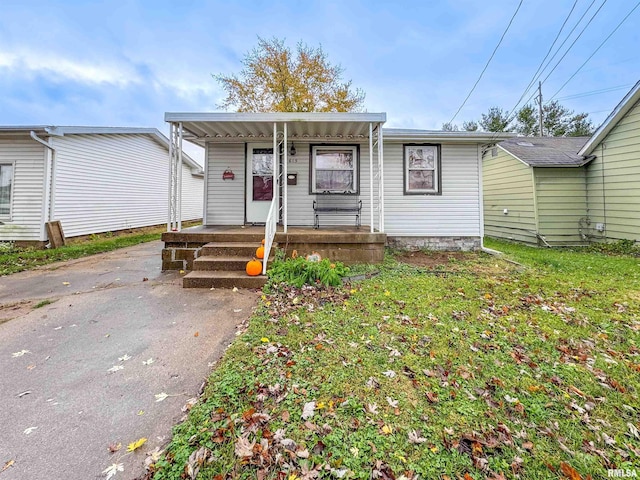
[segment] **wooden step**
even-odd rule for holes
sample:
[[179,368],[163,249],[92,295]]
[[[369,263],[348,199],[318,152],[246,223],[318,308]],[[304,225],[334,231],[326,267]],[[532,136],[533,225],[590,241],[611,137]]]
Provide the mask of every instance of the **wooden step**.
[[239,288],[256,289],[262,288],[267,283],[267,277],[262,275],[253,277],[249,276],[243,271],[192,271],[183,277],[183,288],[231,288],[235,287]]
[[[258,242],[252,243],[242,241],[244,242],[211,242],[204,245],[200,253],[200,256],[240,256],[253,258],[257,249],[261,244]],[[272,248],[277,246],[275,243]]]

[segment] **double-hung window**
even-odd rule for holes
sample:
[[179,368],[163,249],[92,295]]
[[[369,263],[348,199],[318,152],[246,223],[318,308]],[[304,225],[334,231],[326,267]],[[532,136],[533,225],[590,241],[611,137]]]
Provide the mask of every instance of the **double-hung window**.
[[440,170],[441,166],[440,155],[440,145],[428,144],[423,144],[419,145],[404,145],[404,194],[441,194],[441,179]]
[[13,164],[0,164],[0,218],[9,218],[11,213],[11,201],[13,177]]
[[311,181],[310,186],[311,193],[331,193],[354,194],[358,192],[358,146],[327,146],[311,146]]

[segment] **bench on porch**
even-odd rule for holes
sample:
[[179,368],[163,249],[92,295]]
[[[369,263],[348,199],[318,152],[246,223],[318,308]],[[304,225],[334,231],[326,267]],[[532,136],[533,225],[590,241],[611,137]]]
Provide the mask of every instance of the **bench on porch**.
[[344,216],[355,215],[355,225],[358,229],[361,225],[361,217],[362,203],[357,194],[345,193],[336,194],[335,192],[326,192],[317,194],[317,198],[313,201],[314,219],[314,228],[318,229],[320,225],[319,218],[320,215],[333,215]]

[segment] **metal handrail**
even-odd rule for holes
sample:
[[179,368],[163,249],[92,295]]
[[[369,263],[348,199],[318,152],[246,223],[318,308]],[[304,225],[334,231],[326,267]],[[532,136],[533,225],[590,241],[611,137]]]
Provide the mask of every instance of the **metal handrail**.
[[[278,209],[278,196],[274,194],[265,225],[265,239],[263,263],[262,274],[266,275],[268,259],[270,254],[270,251],[274,242],[275,234],[277,229]],[[279,181],[274,182],[274,192],[277,192],[276,188]]]

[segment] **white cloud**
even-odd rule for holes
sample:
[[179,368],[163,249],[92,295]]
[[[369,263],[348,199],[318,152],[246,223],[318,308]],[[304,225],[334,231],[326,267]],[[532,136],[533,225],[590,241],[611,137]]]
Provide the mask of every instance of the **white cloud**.
[[123,87],[133,83],[140,83],[142,80],[132,67],[122,64],[105,62],[101,63],[79,61],[52,54],[42,54],[35,52],[26,52],[12,53],[0,51],[0,68],[6,68],[12,71],[20,71],[24,74],[48,74],[88,84],[109,84]]

